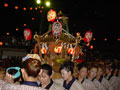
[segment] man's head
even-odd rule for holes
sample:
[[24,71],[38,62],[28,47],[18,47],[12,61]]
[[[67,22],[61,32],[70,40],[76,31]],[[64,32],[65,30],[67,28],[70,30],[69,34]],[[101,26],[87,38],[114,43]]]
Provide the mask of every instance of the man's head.
[[27,79],[27,77],[29,77],[36,78],[38,75],[40,71],[41,67],[41,62],[39,60],[30,58],[24,61],[22,66],[24,67],[21,69],[23,77],[23,79]]

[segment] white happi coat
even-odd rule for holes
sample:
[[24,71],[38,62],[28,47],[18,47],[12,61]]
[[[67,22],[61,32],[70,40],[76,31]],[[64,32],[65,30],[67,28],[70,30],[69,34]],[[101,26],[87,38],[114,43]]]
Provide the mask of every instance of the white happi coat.
[[[85,90],[83,86],[80,84],[79,83],[76,79],[71,86],[69,90]],[[60,86],[63,86],[64,80],[62,79],[54,79],[54,82],[58,83]]]

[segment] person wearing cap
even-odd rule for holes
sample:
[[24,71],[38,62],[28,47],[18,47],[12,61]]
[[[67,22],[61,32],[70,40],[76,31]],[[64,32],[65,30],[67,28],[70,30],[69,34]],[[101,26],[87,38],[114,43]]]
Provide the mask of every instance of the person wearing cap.
[[21,85],[19,85],[7,83],[1,87],[1,90],[47,90],[40,87],[39,88],[37,82],[38,78],[38,74],[40,74],[41,65],[40,60],[36,59],[35,57],[33,58],[34,55],[33,54],[29,55],[32,57],[25,59],[27,60],[23,59],[25,60],[21,63],[24,64],[22,66],[24,67],[21,68],[22,76],[24,80]]
[[63,87],[55,83],[52,79],[53,71],[52,72],[52,67],[48,64],[43,64],[41,67],[42,72],[40,76],[39,74],[39,78],[40,84],[39,86],[45,89],[52,90],[65,90]]

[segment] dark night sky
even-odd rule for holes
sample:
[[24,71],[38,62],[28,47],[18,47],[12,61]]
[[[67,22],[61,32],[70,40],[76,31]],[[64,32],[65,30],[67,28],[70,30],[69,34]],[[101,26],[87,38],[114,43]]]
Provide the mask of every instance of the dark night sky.
[[[52,4],[52,8],[56,10],[58,12],[60,9],[69,19],[69,23],[68,21],[70,33],[80,32],[84,34],[84,32],[88,30],[92,30],[93,32],[93,37],[95,37],[97,41],[92,43],[96,45],[96,47],[100,49],[103,48],[109,52],[111,48],[113,48],[111,51],[113,50],[113,52],[119,50],[120,50],[119,48],[120,42],[117,41],[117,38],[120,38],[119,21],[120,18],[118,17],[120,16],[119,11],[120,13],[119,7],[119,3],[111,1],[103,0],[51,0]],[[38,9],[37,11],[34,10],[30,11],[30,10],[23,11],[22,8],[24,7],[28,8],[32,6],[32,7],[36,7],[37,6],[35,2],[35,0],[8,0],[10,1],[4,0],[0,0],[0,20],[1,32],[0,34],[5,34],[6,31],[8,31],[12,33],[13,34],[23,34],[23,31],[25,27],[23,25],[24,23],[28,24],[26,25],[31,28],[33,32],[38,31],[39,33],[40,25],[40,19],[41,21],[40,15],[41,15]],[[6,2],[10,5],[6,8],[4,7],[4,3]],[[19,9],[17,10],[14,9],[15,4],[19,6]],[[108,38],[108,43],[106,44],[105,45],[104,38]],[[20,30],[16,33],[15,29],[16,29],[17,26]],[[33,16],[35,19],[33,22],[31,19]],[[107,47],[109,46],[108,50],[104,48]],[[46,32],[47,31],[43,31],[42,33]],[[44,11],[47,11],[45,8]],[[102,47],[100,48],[100,46],[104,46]]]

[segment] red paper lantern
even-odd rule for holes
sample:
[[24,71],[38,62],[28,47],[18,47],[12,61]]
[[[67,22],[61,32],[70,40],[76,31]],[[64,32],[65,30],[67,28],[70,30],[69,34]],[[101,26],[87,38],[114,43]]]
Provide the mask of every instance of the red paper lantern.
[[48,11],[47,18],[49,22],[52,21],[53,22],[55,20],[56,16],[56,11],[51,9],[52,10]]
[[83,38],[84,42],[90,42],[92,38],[93,34],[91,31],[87,31],[84,36],[84,40]]
[[69,48],[68,51],[69,54],[73,55],[75,53],[75,49],[73,48]]
[[27,40],[31,40],[32,36],[32,33],[30,29],[28,28],[27,27],[24,31],[24,38]]
[[6,3],[5,2],[4,7],[8,7],[8,4]]
[[62,46],[59,45],[54,48],[55,53],[61,53],[62,51]]
[[41,52],[42,54],[46,54],[47,51],[46,48],[41,48]]

